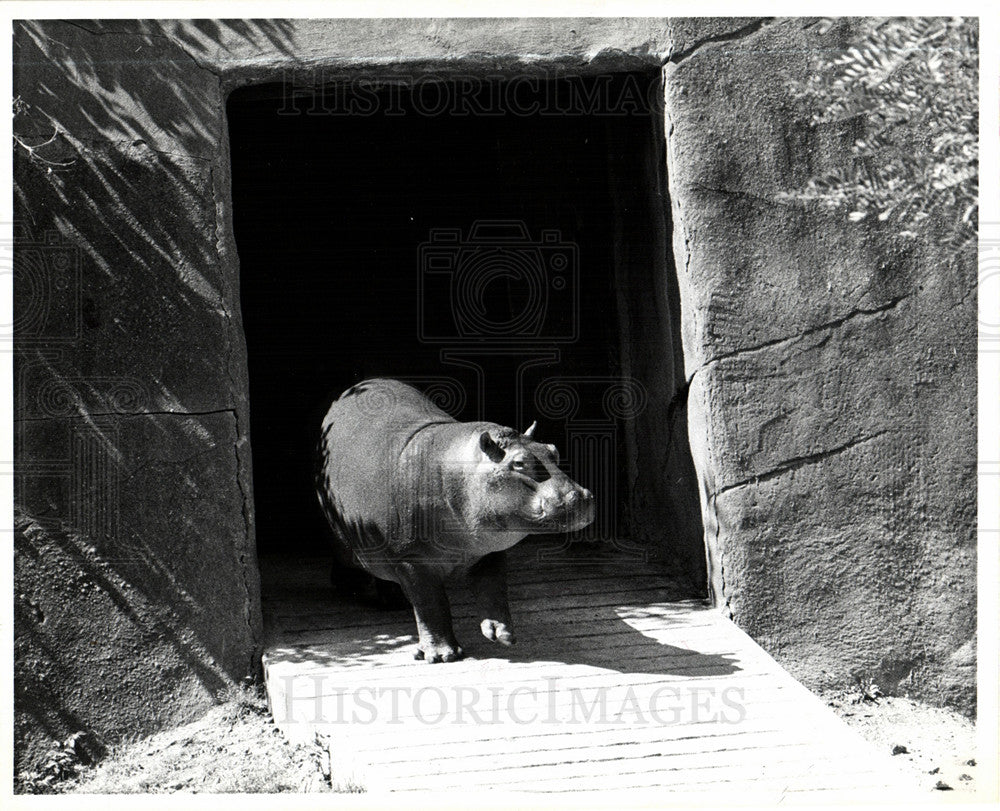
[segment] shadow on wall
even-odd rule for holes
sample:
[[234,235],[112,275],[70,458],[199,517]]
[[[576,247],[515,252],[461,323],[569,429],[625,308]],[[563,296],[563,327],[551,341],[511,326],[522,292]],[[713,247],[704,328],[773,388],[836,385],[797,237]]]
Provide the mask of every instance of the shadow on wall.
[[18,422],[18,505],[31,505],[32,515],[18,509],[15,530],[15,652],[17,741],[43,736],[61,739],[77,731],[93,732],[102,741],[150,730],[163,722],[184,720],[254,668],[250,588],[245,578],[245,550],[239,549],[240,498],[233,484],[235,421],[231,411],[210,415],[98,416],[30,419]]
[[255,670],[259,610],[251,533],[252,507],[244,491],[245,388],[235,275],[226,258],[215,201],[226,176],[221,76],[209,64],[226,42],[239,40],[290,53],[290,23],[233,21],[17,22],[14,27],[15,359],[15,581],[16,769],[37,763],[51,741],[82,730],[105,742],[183,719],[211,702],[220,689]]
[[[176,678],[182,668],[209,694],[215,696],[232,681],[186,627],[191,607],[179,601],[175,610],[149,577],[129,582],[122,573],[130,567],[141,567],[169,579],[161,560],[148,548],[130,550],[130,557],[116,559],[100,553],[79,534],[66,529],[47,529],[18,510],[15,514],[15,674],[16,738],[26,738],[43,730],[50,739],[62,739],[77,731],[95,732],[98,753],[110,736],[92,710],[67,700],[65,689],[69,684],[84,692],[95,690],[115,701],[117,715],[126,716],[131,734],[152,730],[161,722],[180,720],[190,712],[183,707],[185,684]],[[152,685],[162,680],[179,695],[163,697],[149,719],[147,701]]]
[[289,55],[293,54],[292,21],[270,20],[183,21],[161,20],[111,20],[107,21],[33,21],[15,23],[14,66],[15,94],[31,105],[31,119],[19,122],[31,126],[30,131],[15,129],[15,135],[52,135],[53,127],[69,142],[80,141],[91,146],[108,141],[119,147],[142,141],[154,148],[168,145],[175,154],[209,156],[219,148],[221,107],[219,75],[212,64],[225,59],[225,42],[240,42]]

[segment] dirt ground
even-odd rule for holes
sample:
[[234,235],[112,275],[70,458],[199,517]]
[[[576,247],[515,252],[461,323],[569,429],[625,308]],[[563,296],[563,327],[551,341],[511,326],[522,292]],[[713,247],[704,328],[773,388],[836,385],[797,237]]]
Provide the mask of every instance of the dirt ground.
[[821,697],[841,718],[878,749],[897,758],[902,769],[911,773],[916,785],[927,792],[938,793],[950,800],[971,801],[977,790],[977,775],[980,768],[976,760],[975,724],[966,717],[952,710],[931,707],[905,697],[885,697],[868,690],[856,690],[824,693]]
[[67,763],[61,780],[46,780],[43,775],[19,775],[17,790],[36,793],[79,793],[96,794],[193,792],[202,793],[227,793],[330,792],[329,765],[327,751],[319,746],[295,746],[288,744],[271,720],[263,696],[258,688],[233,690],[228,699],[195,722],[118,746],[96,766]]
[[[250,793],[358,791],[354,786],[331,786],[328,753],[322,745],[290,746],[271,721],[260,688],[235,689],[224,702],[193,723],[119,746],[96,766],[84,766],[64,756],[59,775],[19,775],[18,792],[111,794],[124,793]],[[822,694],[829,707],[879,749],[895,755],[903,769],[909,770],[916,785],[943,800],[972,800],[976,789],[975,728],[972,722],[954,711],[930,707],[906,698],[876,696],[857,690]]]

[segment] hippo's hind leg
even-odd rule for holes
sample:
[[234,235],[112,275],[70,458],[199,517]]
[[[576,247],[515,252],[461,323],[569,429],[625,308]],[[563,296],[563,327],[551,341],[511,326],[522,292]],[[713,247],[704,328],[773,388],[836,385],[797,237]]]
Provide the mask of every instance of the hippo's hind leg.
[[395,570],[405,596],[412,603],[419,636],[418,648],[414,655],[418,659],[423,659],[429,663],[446,662],[460,659],[463,653],[454,636],[450,608],[443,581],[440,576],[424,567],[409,563],[396,565]]
[[398,610],[410,607],[410,604],[398,583],[391,581],[383,580],[379,578],[374,578],[375,601],[377,606],[383,610]]
[[481,633],[488,639],[499,642],[504,645],[511,645],[515,642],[507,599],[506,566],[506,552],[500,551],[486,555],[469,569],[469,582],[475,597],[479,613],[483,618],[481,622]]
[[392,611],[409,608],[410,604],[407,600],[398,583],[379,578],[362,569],[333,563],[330,576],[332,591],[335,600],[341,600],[373,606],[383,611]]

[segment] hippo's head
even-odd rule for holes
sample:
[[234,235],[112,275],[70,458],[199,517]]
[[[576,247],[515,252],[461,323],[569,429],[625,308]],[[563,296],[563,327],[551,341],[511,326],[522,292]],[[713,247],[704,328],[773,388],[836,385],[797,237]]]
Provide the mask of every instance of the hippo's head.
[[500,530],[532,534],[580,530],[594,520],[594,500],[590,491],[580,486],[558,468],[558,451],[554,445],[537,442],[533,438],[534,424],[522,434],[513,429],[494,426],[480,432],[476,441],[479,458],[475,477],[482,483],[475,499],[479,523]]

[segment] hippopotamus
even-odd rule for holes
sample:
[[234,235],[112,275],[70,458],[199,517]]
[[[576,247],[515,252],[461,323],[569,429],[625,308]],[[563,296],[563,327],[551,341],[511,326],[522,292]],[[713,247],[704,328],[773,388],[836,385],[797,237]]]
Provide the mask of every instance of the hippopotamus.
[[419,637],[415,658],[434,663],[461,659],[463,650],[455,638],[445,583],[466,576],[475,598],[484,637],[507,646],[515,642],[507,598],[505,551],[530,534],[572,531],[586,527],[594,518],[594,496],[559,470],[556,446],[534,440],[535,424],[523,432],[491,422],[458,422],[412,386],[393,379],[371,379],[348,388],[330,407],[322,423],[316,479],[317,496],[337,539],[341,559],[382,579],[398,583],[413,608]]

